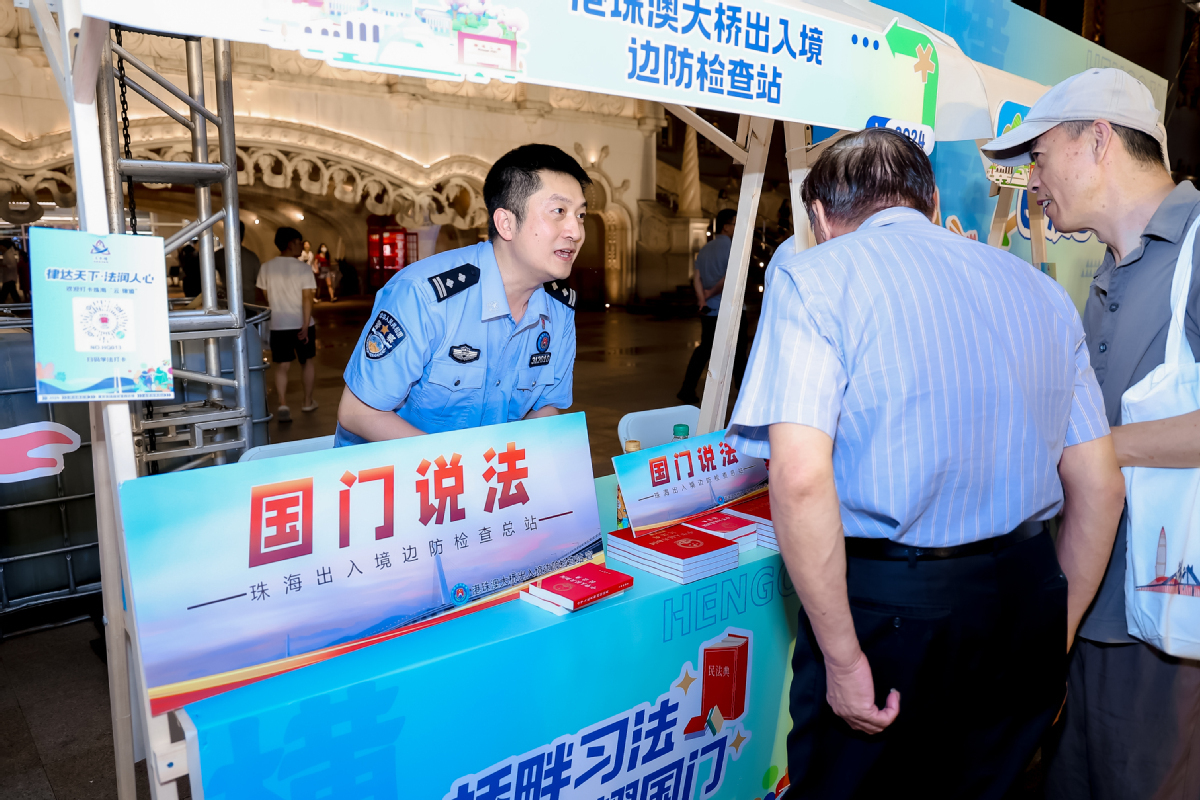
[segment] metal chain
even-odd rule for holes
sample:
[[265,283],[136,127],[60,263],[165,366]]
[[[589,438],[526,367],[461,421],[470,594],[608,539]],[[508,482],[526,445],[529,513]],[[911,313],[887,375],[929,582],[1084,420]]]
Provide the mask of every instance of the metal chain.
[[[124,153],[125,159],[132,160],[131,142],[128,107],[125,64],[123,59],[119,54],[117,60],[118,82],[120,93],[120,107]],[[127,179],[127,189],[129,213],[129,226],[132,233],[137,236],[137,212],[133,177]],[[117,45],[123,46],[122,31],[119,26],[114,26]]]

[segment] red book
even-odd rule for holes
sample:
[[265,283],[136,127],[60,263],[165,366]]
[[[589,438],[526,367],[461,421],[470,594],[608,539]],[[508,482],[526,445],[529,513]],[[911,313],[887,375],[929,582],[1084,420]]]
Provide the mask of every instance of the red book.
[[703,649],[702,663],[701,714],[691,720],[685,728],[685,739],[689,732],[699,734],[714,708],[719,711],[719,719],[726,721],[735,720],[744,713],[749,652],[748,637],[729,633],[720,641]]
[[757,525],[755,521],[719,512],[715,512],[692,518],[684,521],[683,525],[731,540],[737,539],[756,532]]
[[569,570],[533,581],[529,586],[530,594],[573,611],[578,610],[601,599],[625,590],[634,584],[632,576],[591,563],[586,563]]
[[680,563],[687,563],[693,559],[727,549],[737,547],[737,543],[682,525],[674,525],[668,528],[634,538],[632,530],[621,529],[608,533],[609,538],[625,543],[624,549],[633,552],[644,550]]
[[754,498],[725,508],[725,513],[768,525],[773,525],[768,492]]

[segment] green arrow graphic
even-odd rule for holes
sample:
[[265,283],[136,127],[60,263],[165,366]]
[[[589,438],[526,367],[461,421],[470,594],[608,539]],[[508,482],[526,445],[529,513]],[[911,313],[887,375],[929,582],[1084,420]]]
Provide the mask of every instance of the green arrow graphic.
[[901,55],[918,59],[916,67],[924,77],[924,91],[921,123],[935,128],[937,90],[940,70],[937,52],[930,37],[918,31],[900,26],[898,18],[893,20],[885,33],[885,37],[893,56]]

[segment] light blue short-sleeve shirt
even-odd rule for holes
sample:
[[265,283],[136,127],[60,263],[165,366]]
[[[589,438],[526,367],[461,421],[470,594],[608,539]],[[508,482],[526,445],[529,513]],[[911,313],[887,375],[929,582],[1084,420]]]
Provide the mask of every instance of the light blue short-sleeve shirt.
[[[432,256],[403,269],[378,292],[371,317],[343,374],[348,388],[360,401],[378,410],[393,411],[426,434],[514,421],[547,405],[562,409],[572,406],[573,370],[576,350],[574,291],[552,282],[533,292],[522,320],[513,320],[491,242],[485,242]],[[366,441],[338,425],[334,446],[356,445]]]
[[1014,255],[938,228],[916,210],[894,207],[869,217],[856,231],[800,253],[786,254],[775,264],[747,370],[729,428],[730,443],[752,456],[770,457],[768,430],[771,423],[797,423],[823,430],[834,440],[833,463],[846,536],[889,539],[912,546],[953,546],[1005,534],[1025,521],[1050,519],[1062,508],[1063,494],[1057,468],[1063,448],[1106,435],[1109,429],[1078,314],[1064,288]]

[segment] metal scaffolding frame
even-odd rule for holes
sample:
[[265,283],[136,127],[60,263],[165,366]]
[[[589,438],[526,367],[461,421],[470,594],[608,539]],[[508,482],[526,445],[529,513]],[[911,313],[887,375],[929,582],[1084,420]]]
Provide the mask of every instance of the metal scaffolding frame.
[[[198,38],[155,34],[184,41],[188,90],[181,89],[107,36],[102,40],[96,106],[100,128],[100,150],[109,228],[114,233],[126,233],[126,213],[122,188],[125,181],[194,185],[197,218],[163,243],[167,254],[198,238],[201,283],[200,308],[172,310],[169,315],[172,342],[203,339],[204,372],[180,368],[173,370],[176,380],[200,382],[208,386],[205,400],[166,405],[144,404],[144,414],[132,414],[131,425],[139,474],[157,471],[158,462],[183,460],[184,469],[206,463],[225,463],[230,452],[252,447],[252,415],[246,317],[241,280],[241,244],[238,217],[237,157],[234,128],[231,51],[229,41],[213,40],[216,113],[206,106],[202,42]],[[165,161],[131,157],[126,126],[117,127],[123,104],[117,102],[116,87],[122,83],[190,131],[192,147],[191,161]],[[212,227],[219,222],[225,222],[225,308],[219,306]],[[149,89],[125,74],[131,67],[187,107],[189,117],[181,115]],[[232,377],[222,375],[220,339],[231,339]],[[217,160],[210,160],[208,125],[217,128]],[[222,207],[213,213],[211,185],[220,184]],[[233,388],[233,404],[228,402],[223,389]]]

